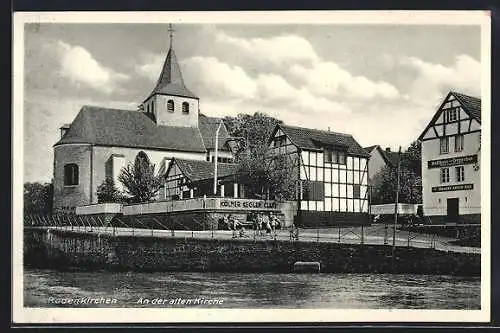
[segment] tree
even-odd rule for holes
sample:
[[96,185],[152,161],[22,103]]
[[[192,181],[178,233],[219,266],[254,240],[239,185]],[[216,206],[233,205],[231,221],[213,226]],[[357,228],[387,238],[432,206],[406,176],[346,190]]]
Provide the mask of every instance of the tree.
[[282,121],[259,112],[257,112],[252,115],[244,114],[240,114],[236,117],[232,117],[226,116],[223,120],[229,133],[233,137],[245,138],[245,145],[240,145],[236,153],[236,159],[239,160],[240,155],[244,155],[253,150],[261,151],[263,146],[265,146],[270,135],[276,124],[282,123]]
[[295,161],[290,155],[282,155],[270,156],[266,146],[262,145],[246,150],[240,155],[239,162],[239,169],[238,174],[240,183],[245,185],[245,192],[248,198],[266,199],[289,200],[293,199],[295,195],[296,180]]
[[276,125],[282,123],[282,121],[264,114],[265,113],[257,112],[252,115],[244,114],[240,114],[236,117],[225,117],[224,122],[229,133],[233,137],[244,138],[236,150],[235,157],[239,164],[239,170],[238,175],[240,183],[245,184],[246,197],[265,199],[273,198],[278,199],[286,199],[293,198],[295,194],[295,180],[293,177],[294,162],[290,156],[276,156],[272,158],[268,155],[268,150],[267,141]]
[[419,177],[421,177],[421,142],[417,140],[417,141],[412,142],[408,148],[401,157],[401,163],[402,167],[412,171]]
[[54,190],[53,185],[53,181],[49,183],[42,184],[38,182],[28,182],[24,184],[24,214],[51,214],[52,210],[53,202],[53,194]]
[[[421,184],[421,141],[413,141],[406,151],[401,153],[400,172],[400,188],[398,201],[404,203],[411,203],[416,204],[422,202]],[[386,166],[373,178],[372,182],[373,183],[371,204],[381,204],[394,203],[396,198],[397,176],[397,166],[392,167]]]
[[248,149],[241,151],[238,157],[239,168],[238,169],[238,182],[245,185],[245,193],[248,198],[264,199],[266,194],[266,189],[265,187],[267,183],[266,170],[265,150],[262,145],[259,149],[254,149],[252,150]]
[[[383,204],[394,203],[396,199],[397,175],[397,168],[391,168],[386,166],[374,177],[373,182],[375,184],[372,190],[372,195],[371,204]],[[422,202],[421,185],[421,178],[414,171],[407,168],[401,167],[400,174],[400,184],[398,201],[402,203],[409,203],[416,204]]]
[[149,160],[145,154],[138,154],[138,155],[134,163],[129,163],[126,167],[122,168],[121,172],[118,178],[123,185],[126,193],[130,196],[130,201],[136,203],[151,202],[158,192],[161,186],[161,176],[155,173],[155,165],[150,163]]
[[111,177],[107,177],[103,182],[102,184],[98,186],[97,191],[98,204],[99,203],[108,203],[119,202],[123,199],[122,198],[120,191],[116,188],[114,181]]
[[293,200],[295,197],[297,180],[296,163],[297,162],[296,155],[287,155],[283,154],[274,156],[272,160],[267,165],[266,175],[267,187],[272,198],[280,200]]

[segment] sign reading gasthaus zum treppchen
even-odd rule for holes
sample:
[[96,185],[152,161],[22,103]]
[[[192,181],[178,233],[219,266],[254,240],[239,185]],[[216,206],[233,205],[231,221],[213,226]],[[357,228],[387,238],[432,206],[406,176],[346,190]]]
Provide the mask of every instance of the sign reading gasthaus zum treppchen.
[[458,165],[477,163],[477,160],[478,156],[476,155],[466,155],[468,156],[463,156],[451,158],[436,160],[432,160],[428,161],[428,167],[429,169],[434,168],[446,167]]

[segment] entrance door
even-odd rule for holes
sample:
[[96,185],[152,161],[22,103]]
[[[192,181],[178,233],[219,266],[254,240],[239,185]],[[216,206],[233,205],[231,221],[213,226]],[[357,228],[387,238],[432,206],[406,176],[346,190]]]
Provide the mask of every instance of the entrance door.
[[447,222],[449,222],[458,223],[459,209],[459,198],[448,198],[447,201]]

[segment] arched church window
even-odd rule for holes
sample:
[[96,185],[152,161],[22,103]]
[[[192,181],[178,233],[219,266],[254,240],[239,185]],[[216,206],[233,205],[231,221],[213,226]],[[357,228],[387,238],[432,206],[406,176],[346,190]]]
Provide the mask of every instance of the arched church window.
[[76,164],[66,164],[64,167],[64,185],[67,186],[78,185],[79,183],[79,172],[78,165]]
[[172,100],[168,100],[167,105],[167,110],[170,112],[174,112],[174,101]]
[[182,113],[185,114],[189,114],[189,103],[185,102],[183,102],[182,105]]

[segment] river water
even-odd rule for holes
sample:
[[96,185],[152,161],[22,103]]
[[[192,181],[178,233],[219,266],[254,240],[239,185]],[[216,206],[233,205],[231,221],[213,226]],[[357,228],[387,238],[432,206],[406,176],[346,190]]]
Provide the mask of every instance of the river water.
[[[334,274],[210,273],[124,273],[43,270],[24,268],[24,307],[159,307],[158,303],[165,307],[242,308],[309,308],[354,309],[480,309],[480,278],[466,277],[418,275],[362,274]],[[93,298],[95,303],[84,302]]]

